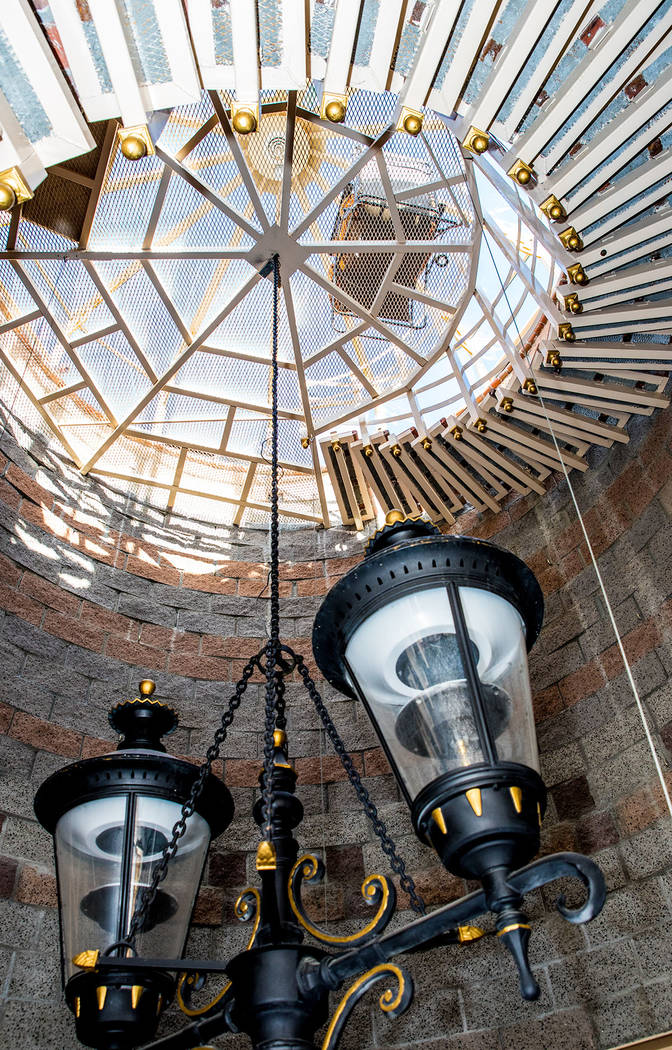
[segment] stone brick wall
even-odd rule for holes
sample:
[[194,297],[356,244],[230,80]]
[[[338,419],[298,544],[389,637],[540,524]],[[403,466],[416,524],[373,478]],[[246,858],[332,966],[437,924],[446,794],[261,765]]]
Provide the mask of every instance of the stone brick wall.
[[[135,694],[137,680],[149,674],[182,716],[170,750],[197,760],[203,754],[245,660],[263,644],[267,613],[265,532],[229,529],[164,516],[76,473],[26,434],[17,442],[6,433],[0,444],[0,770],[0,1046],[14,1046],[18,1032],[26,1050],[75,1047],[69,1013],[60,1001],[55,893],[50,840],[32,818],[34,789],[50,772],[75,758],[102,753],[113,743],[106,717],[110,704]],[[499,515],[463,514],[458,531],[493,539],[522,556],[538,575],[547,599],[546,623],[531,662],[543,771],[551,796],[543,833],[543,852],[577,848],[596,857],[611,889],[604,914],[589,927],[574,929],[552,912],[555,889],[531,894],[532,958],[543,993],[538,1004],[521,1003],[512,966],[495,939],[412,957],[407,963],[416,980],[416,1003],[394,1023],[379,1012],[375,994],[359,1006],[343,1045],[348,1048],[423,1046],[427,1050],[582,1050],[612,1046],[672,1027],[671,906],[672,835],[643,731],[566,486],[560,479],[544,497],[513,499]],[[636,423],[629,446],[597,451],[590,473],[575,478],[577,494],[666,772],[672,751],[672,651],[672,412]],[[300,844],[326,854],[328,885],[311,896],[315,919],[341,919],[346,930],[365,919],[359,888],[365,873],[388,869],[337,761],[327,748],[307,696],[295,682],[287,687],[290,739],[306,813]],[[212,853],[197,906],[191,953],[229,955],[244,943],[247,931],[233,920],[232,903],[253,874],[257,834],[250,816],[259,766],[262,688],[254,682],[225,744],[219,766],[236,799],[236,819]],[[323,689],[339,731],[430,906],[463,894],[465,885],[445,873],[412,834],[409,817],[370,727],[355,703]],[[360,558],[364,537],[344,530],[283,529],[282,633],[308,657],[313,614],[333,581]],[[240,1037],[228,1037],[221,1046],[244,1046]]]

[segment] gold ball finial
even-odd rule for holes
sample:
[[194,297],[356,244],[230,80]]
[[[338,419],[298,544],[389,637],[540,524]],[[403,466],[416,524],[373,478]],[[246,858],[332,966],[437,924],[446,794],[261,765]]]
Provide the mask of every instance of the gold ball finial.
[[487,151],[489,144],[489,140],[487,136],[482,134],[478,134],[473,137],[471,145],[473,150],[478,154],[482,154]]
[[11,186],[4,182],[0,182],[0,210],[5,211],[11,210],[14,206],[16,202],[16,195]]
[[392,525],[406,520],[406,516],[400,509],[393,509],[386,514],[385,523],[387,525]]
[[549,215],[553,221],[558,221],[565,218],[565,213],[564,209],[560,203],[551,206],[549,210]]
[[574,234],[568,238],[567,243],[567,247],[571,250],[578,250],[581,245],[580,237],[576,234]]
[[583,311],[583,306],[579,300],[574,300],[570,305],[570,311],[575,314],[579,314]]
[[133,161],[140,159],[147,154],[147,144],[140,136],[131,134],[123,138],[120,145],[121,152],[126,159]]
[[564,335],[565,341],[572,342],[576,341],[576,336],[573,329],[569,328]]
[[410,135],[415,136],[419,134],[423,125],[423,121],[422,117],[416,114],[408,113],[403,121],[403,129]]
[[341,100],[333,99],[327,103],[324,111],[326,118],[333,123],[341,123],[344,121],[346,113],[346,106]]
[[586,285],[588,282],[588,278],[584,271],[582,270],[577,272],[574,278],[575,283],[582,285]]
[[525,168],[521,168],[516,175],[517,182],[521,185],[526,185],[530,183],[531,179],[531,172]]
[[257,127],[257,120],[253,111],[249,109],[240,109],[235,114],[232,120],[233,128],[238,134],[245,135],[249,134],[255,131]]
[[145,679],[139,683],[139,689],[141,696],[148,698],[155,692],[156,684],[153,680]]

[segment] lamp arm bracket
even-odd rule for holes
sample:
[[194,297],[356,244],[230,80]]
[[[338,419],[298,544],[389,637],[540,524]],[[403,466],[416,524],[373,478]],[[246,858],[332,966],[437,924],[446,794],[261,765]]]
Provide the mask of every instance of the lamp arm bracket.
[[378,908],[376,913],[363,929],[351,935],[339,935],[326,931],[313,923],[306,913],[301,896],[302,885],[304,881],[318,883],[322,881],[325,872],[324,865],[320,858],[312,854],[303,854],[292,867],[288,882],[288,896],[291,909],[300,925],[320,943],[344,947],[354,947],[359,946],[371,940],[385,929],[394,913],[396,905],[396,893],[394,885],[385,876],[376,874],[368,876],[364,881],[361,888],[362,897],[367,904]]
[[[403,928],[374,939],[364,945],[325,959],[320,963],[320,978],[330,990],[339,987],[347,978],[361,973],[380,963],[432,941],[488,910],[485,890],[479,890],[415,920]],[[580,854],[565,852],[539,859],[507,877],[507,883],[521,898],[530,891],[562,877],[578,878],[589,892],[583,905],[575,909],[568,908],[563,895],[558,898],[556,906],[562,917],[573,924],[591,921],[601,910],[607,895],[603,874],[594,862]]]

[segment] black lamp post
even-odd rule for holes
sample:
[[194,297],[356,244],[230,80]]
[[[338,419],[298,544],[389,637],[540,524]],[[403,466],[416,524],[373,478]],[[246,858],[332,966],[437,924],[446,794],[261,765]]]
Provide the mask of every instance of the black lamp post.
[[[128,953],[127,940],[136,908],[170,842],[174,826],[199,774],[198,767],[166,754],[160,738],[178,725],[175,711],[151,698],[155,684],[147,679],[140,684],[141,697],[119,705],[110,711],[110,723],[123,737],[116,752],[78,762],[56,772],[41,785],[34,802],[38,820],[54,837],[61,925],[62,969],[67,1001],[75,1015],[78,1039],[87,1045],[113,1050],[121,1050],[152,1038],[160,1012],[173,996],[174,976],[162,970],[129,973],[122,964]],[[229,790],[215,777],[209,774],[167,875],[148,909],[138,937],[137,951],[148,956],[179,956],[183,952],[194,902],[210,842],[229,825],[234,808]],[[105,977],[81,970],[91,949],[121,961],[118,968]]]
[[[524,894],[563,875],[580,879],[588,892],[584,905],[571,911],[560,897],[556,907],[570,923],[587,922],[602,910],[605,882],[595,863],[575,853],[558,854],[523,866],[536,851],[546,795],[538,772],[525,652],[540,628],[543,601],[536,580],[520,560],[486,543],[440,537],[432,525],[395,512],[370,546],[365,561],[341,580],[324,601],[315,623],[314,654],[327,679],[365,703],[407,799],[418,836],[433,845],[449,869],[482,880],[483,888],[428,914],[396,846],[354,767],[304,662],[279,636],[277,333],[279,266],[275,256],[260,272],[273,278],[270,636],[263,650],[247,662],[200,769],[164,754],[158,738],[176,724],[174,714],[151,700],[151,683],[144,683],[144,698],[114,708],[111,724],[126,735],[117,753],[63,768],[40,787],[36,801],[37,817],[54,836],[59,884],[66,997],[76,1016],[78,1039],[101,1050],[129,1050],[153,1037],[159,1014],[177,983],[177,1002],[190,1021],[184,1028],[151,1044],[146,1050],[189,1050],[225,1032],[246,1032],[256,1050],[313,1050],[315,1033],[328,1018],[328,995],[353,977],[327,1029],[321,1050],[334,1050],[354,1004],[378,981],[390,982],[379,1001],[384,1012],[396,1017],[411,1001],[412,982],[393,957],[423,947],[470,942],[483,932],[467,923],[489,909],[495,913],[497,932],[517,960],[523,997],[535,998],[539,991],[526,959],[529,925],[521,909]],[[323,863],[311,854],[299,856],[294,832],[303,817],[287,749],[284,681],[295,672],[303,682],[416,918],[402,928],[384,933],[395,908],[395,885],[383,875],[370,875],[361,887],[364,900],[376,909],[362,930],[345,936],[321,929],[306,915],[301,898],[302,883],[321,878]],[[253,817],[263,834],[256,856],[261,889],[248,889],[236,903],[236,916],[253,924],[247,950],[226,961],[181,958],[208,841],[226,828],[234,811],[229,793],[210,771],[256,668],[266,675],[264,759]],[[207,1004],[193,1002],[207,974],[226,974],[229,980]]]

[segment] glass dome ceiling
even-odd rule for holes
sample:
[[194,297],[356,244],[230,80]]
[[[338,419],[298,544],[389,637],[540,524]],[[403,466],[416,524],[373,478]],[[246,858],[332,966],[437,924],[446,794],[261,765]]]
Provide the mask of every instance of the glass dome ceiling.
[[[282,279],[279,326],[281,501],[284,517],[321,521],[336,503],[316,445],[346,425],[356,432],[414,427],[423,435],[436,420],[476,405],[540,312],[530,286],[549,292],[557,276],[548,254],[506,199],[466,162],[444,118],[427,112],[421,137],[393,131],[395,95],[356,91],[341,126],[320,120],[315,92],[266,92],[257,133],[240,137],[230,129],[229,97],[203,94],[200,103],[172,109],[157,142],[157,153],[132,164],[115,148],[106,172],[85,251],[30,220],[20,222],[15,248],[31,257],[0,262],[0,301],[5,321],[14,322],[5,353],[23,372],[46,423],[82,470],[136,486],[155,505],[241,525],[267,520],[272,284],[258,272],[275,252],[279,253]],[[477,219],[479,209],[488,214],[486,232]],[[14,379],[5,369],[5,401]],[[516,270],[524,264],[528,286]]]

